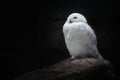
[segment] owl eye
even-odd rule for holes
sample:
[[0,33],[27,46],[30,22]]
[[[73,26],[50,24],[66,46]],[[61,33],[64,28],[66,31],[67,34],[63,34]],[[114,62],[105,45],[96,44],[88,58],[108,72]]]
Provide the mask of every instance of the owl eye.
[[73,17],[75,19],[78,17],[75,17],[77,16]]

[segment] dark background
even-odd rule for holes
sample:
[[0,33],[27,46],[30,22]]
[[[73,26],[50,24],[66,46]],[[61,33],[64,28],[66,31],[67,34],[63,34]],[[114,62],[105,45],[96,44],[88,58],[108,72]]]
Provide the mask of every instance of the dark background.
[[62,31],[62,27],[65,22],[68,15],[74,12],[77,12],[83,14],[87,19],[89,24],[94,30],[97,36],[98,42],[98,47],[99,51],[103,57],[111,62],[116,70],[116,71],[119,76],[120,71],[119,52],[120,48],[119,43],[119,37],[120,33],[119,29],[120,25],[120,13],[119,2],[115,0],[77,0],[79,1],[73,0],[69,0],[49,1],[45,0],[41,1],[37,1],[33,0],[34,1],[19,0],[21,1],[10,1],[8,2],[6,11],[7,15],[6,21],[4,26],[2,27],[1,32],[0,39],[0,43],[1,63],[2,69],[3,74],[5,74],[7,79],[14,78],[19,76],[27,72],[28,72],[48,66],[58,62],[68,57],[70,57],[65,45]]

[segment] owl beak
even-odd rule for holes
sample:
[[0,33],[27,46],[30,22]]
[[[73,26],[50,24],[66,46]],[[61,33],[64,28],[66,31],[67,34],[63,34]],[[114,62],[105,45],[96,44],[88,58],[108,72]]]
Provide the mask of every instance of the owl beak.
[[71,19],[70,22],[71,23],[72,23]]

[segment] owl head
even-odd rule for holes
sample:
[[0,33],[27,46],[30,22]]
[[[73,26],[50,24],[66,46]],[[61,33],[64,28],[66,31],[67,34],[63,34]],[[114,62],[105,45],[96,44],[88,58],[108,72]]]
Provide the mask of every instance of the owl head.
[[82,22],[87,23],[87,21],[85,17],[81,14],[77,13],[73,13],[69,15],[67,19],[67,22],[70,23]]

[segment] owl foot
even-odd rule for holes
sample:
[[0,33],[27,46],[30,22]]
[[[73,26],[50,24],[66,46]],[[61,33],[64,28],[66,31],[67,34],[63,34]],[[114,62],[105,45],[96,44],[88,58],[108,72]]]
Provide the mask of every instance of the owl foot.
[[76,58],[73,56],[69,59],[74,60]]

